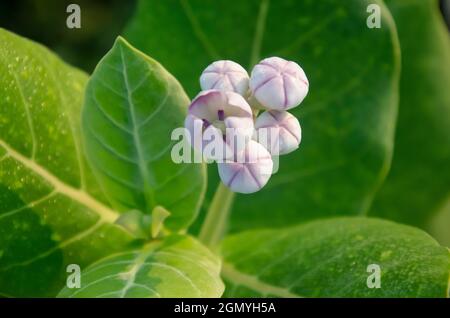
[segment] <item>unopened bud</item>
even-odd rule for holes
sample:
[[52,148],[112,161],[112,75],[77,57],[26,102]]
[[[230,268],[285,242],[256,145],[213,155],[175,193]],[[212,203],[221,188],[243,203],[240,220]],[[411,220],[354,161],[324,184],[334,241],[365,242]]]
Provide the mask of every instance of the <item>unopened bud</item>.
[[280,155],[287,154],[297,149],[301,141],[301,128],[298,119],[291,114],[285,111],[266,111],[258,117],[255,123],[255,128],[257,133],[258,141],[273,155]]
[[273,163],[271,156],[267,150],[260,144],[255,141],[251,140],[246,145],[246,147],[232,160],[228,160],[223,163],[218,163],[219,176],[224,184],[234,192],[243,193],[253,193],[258,191],[266,185],[272,173]]
[[229,149],[228,142],[228,135],[233,136],[236,131],[239,135],[251,137],[254,132],[254,127],[252,110],[243,97],[236,93],[227,91],[213,90],[208,90],[200,93],[191,103],[185,122],[185,127],[190,131],[190,140],[191,144],[195,149],[200,150],[205,154],[204,150],[213,148],[216,150],[214,156],[207,156],[207,159],[219,160],[230,157],[234,153],[233,149]]
[[273,110],[286,110],[298,106],[303,100],[308,93],[309,85],[308,80],[302,68],[297,63],[277,57],[271,57],[263,60],[254,67],[250,79],[250,85],[251,97],[255,98],[262,107]]
[[225,60],[217,61],[209,65],[203,72],[200,78],[200,83],[202,90],[216,89],[226,91],[232,91],[243,96],[247,93],[249,85],[249,76],[246,70],[241,66],[233,61]]

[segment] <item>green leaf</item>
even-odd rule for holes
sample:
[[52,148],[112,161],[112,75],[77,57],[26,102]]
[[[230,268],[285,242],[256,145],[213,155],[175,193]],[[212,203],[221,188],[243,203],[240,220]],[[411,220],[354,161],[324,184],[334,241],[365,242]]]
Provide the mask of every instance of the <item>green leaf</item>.
[[176,298],[181,297],[193,297],[197,298],[214,297],[220,297],[225,289],[220,277],[220,261],[207,249],[191,237],[177,235],[166,238],[162,241],[154,241],[140,250],[135,250],[110,256],[97,262],[86,269],[81,275],[81,289],[70,289],[66,287],[60,292],[59,297],[83,297],[112,298],[135,297],[141,298],[170,297]]
[[[411,227],[377,219],[359,218],[334,218],[313,222],[294,227],[276,230],[258,230],[250,231],[228,237],[223,244],[222,251],[224,256],[223,275],[226,285],[225,297],[269,296],[278,297],[447,297],[450,263],[449,250],[440,246],[426,233]],[[369,264],[378,264],[381,270],[380,288],[368,288],[367,281],[372,282],[373,271],[367,272]]]
[[446,204],[439,210],[428,225],[426,230],[441,244],[444,246],[450,247],[450,233],[449,229],[450,219],[450,200],[448,200]]
[[450,198],[450,92],[449,88],[450,78],[450,45],[449,34],[439,11],[438,2],[434,0],[396,0],[388,2],[397,23],[402,51],[402,73],[400,91],[400,106],[398,124],[396,135],[394,156],[391,170],[387,179],[376,198],[370,214],[391,219],[418,226],[425,227],[430,219]]
[[[309,95],[300,107],[294,109],[293,113],[299,118],[303,133],[302,143],[299,150],[280,158],[280,168],[262,191],[251,195],[239,195],[236,200],[230,227],[232,231],[264,226],[282,226],[324,216],[366,213],[375,193],[387,173],[392,152],[398,97],[399,63],[399,49],[394,25],[390,15],[381,2],[369,0],[328,1],[254,0],[234,2],[231,6],[229,0],[204,1],[200,0],[163,1],[140,1],[134,18],[125,33],[132,43],[160,61],[178,78],[192,97],[200,90],[198,82],[202,70],[215,59],[231,59],[249,68],[262,58],[276,55],[300,63],[308,76],[311,85]],[[382,9],[382,29],[370,29],[366,27],[367,5],[378,2]]]
[[35,43],[0,29],[0,295],[25,297],[40,296],[54,296],[61,288],[66,278],[66,264],[75,263],[84,266],[100,258],[124,248],[133,238],[120,228],[111,224],[118,216],[103,200],[101,193],[84,159],[81,144],[80,125],[81,102],[87,75],[65,64],[45,48]]
[[160,64],[133,48],[123,39],[119,37],[113,47],[99,63],[87,85],[83,117],[83,130],[86,147],[87,156],[105,193],[115,209],[121,212],[137,209],[149,215],[158,204],[172,213],[165,224],[169,230],[178,230],[186,228],[196,216],[202,199],[205,187],[205,172],[201,164],[175,164],[171,158],[171,149],[175,142],[170,139],[173,129],[184,126],[184,118],[190,101],[179,84]]

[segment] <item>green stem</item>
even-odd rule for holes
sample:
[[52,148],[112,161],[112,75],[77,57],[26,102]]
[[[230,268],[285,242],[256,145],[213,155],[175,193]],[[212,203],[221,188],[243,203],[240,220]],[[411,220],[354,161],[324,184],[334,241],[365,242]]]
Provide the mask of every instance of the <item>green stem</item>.
[[232,204],[234,199],[235,193],[229,189],[221,182],[218,186],[208,210],[205,220],[200,231],[199,238],[205,245],[211,248],[216,247],[224,235]]

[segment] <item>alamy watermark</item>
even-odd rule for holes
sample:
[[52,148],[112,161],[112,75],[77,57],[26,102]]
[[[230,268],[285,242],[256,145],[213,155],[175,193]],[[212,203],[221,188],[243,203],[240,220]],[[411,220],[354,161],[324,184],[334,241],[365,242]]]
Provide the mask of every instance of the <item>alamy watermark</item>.
[[381,7],[377,4],[371,4],[367,6],[367,10],[365,11],[370,14],[367,19],[366,22],[368,28],[371,29],[377,28],[377,29],[381,28]]
[[67,288],[72,289],[77,289],[81,287],[81,269],[79,265],[77,264],[70,264],[66,267],[66,271],[69,275],[67,276],[66,283]]
[[380,265],[376,264],[369,264],[367,267],[367,273],[371,274],[368,276],[366,281],[367,287],[371,289],[376,288],[381,288],[381,269]]
[[80,29],[81,27],[81,9],[79,5],[77,4],[69,4],[66,9],[66,13],[70,13],[67,18],[66,20],[66,24],[67,28],[72,29]]
[[[214,129],[204,130],[200,120],[194,124],[193,136],[189,130],[183,127],[176,128],[172,131],[171,140],[176,142],[173,146],[171,152],[171,157],[173,162],[178,164],[187,163],[199,163],[206,162],[252,164],[256,164],[267,156],[267,151],[271,154],[274,165],[270,171],[266,171],[264,165],[261,166],[261,173],[266,174],[272,174],[277,172],[278,168],[278,159],[280,147],[280,129],[276,128],[264,128],[254,131],[254,135],[242,131],[242,128],[228,128],[224,129],[224,135],[219,129]],[[265,148],[257,148],[253,151],[248,151],[247,145],[250,140],[255,140],[259,143]]]

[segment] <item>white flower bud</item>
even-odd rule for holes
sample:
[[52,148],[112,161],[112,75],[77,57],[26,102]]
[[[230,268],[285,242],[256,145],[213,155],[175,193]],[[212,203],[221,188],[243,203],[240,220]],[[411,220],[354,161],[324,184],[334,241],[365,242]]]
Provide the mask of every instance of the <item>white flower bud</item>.
[[255,141],[250,140],[246,145],[244,149],[239,152],[234,158],[223,163],[218,163],[219,176],[224,184],[233,191],[240,193],[250,193],[257,192],[266,185],[272,173],[273,165],[272,159],[268,151],[261,145]]
[[[190,140],[191,144],[194,148],[203,152],[207,159],[220,160],[233,156],[233,152],[228,145],[228,139],[236,133],[250,139],[254,132],[254,126],[252,110],[244,98],[240,95],[234,92],[215,90],[202,91],[194,100],[189,107],[188,115],[185,121],[185,127],[190,131]],[[204,150],[213,147],[220,152],[211,157],[205,154]]]
[[301,128],[298,119],[291,114],[285,111],[266,111],[258,117],[255,123],[255,128],[257,132],[258,141],[273,155],[280,155],[287,154],[298,148],[301,141]]
[[271,57],[263,60],[254,67],[251,74],[250,83],[251,96],[256,99],[261,106],[267,109],[280,110],[286,110],[298,106],[304,99],[308,92],[309,82],[302,68],[297,63],[277,57]]
[[249,76],[246,70],[241,66],[233,61],[225,60],[220,60],[212,63],[204,70],[200,78],[200,83],[202,90],[219,89],[217,90],[231,91],[235,92],[243,96],[247,93],[249,84]]

